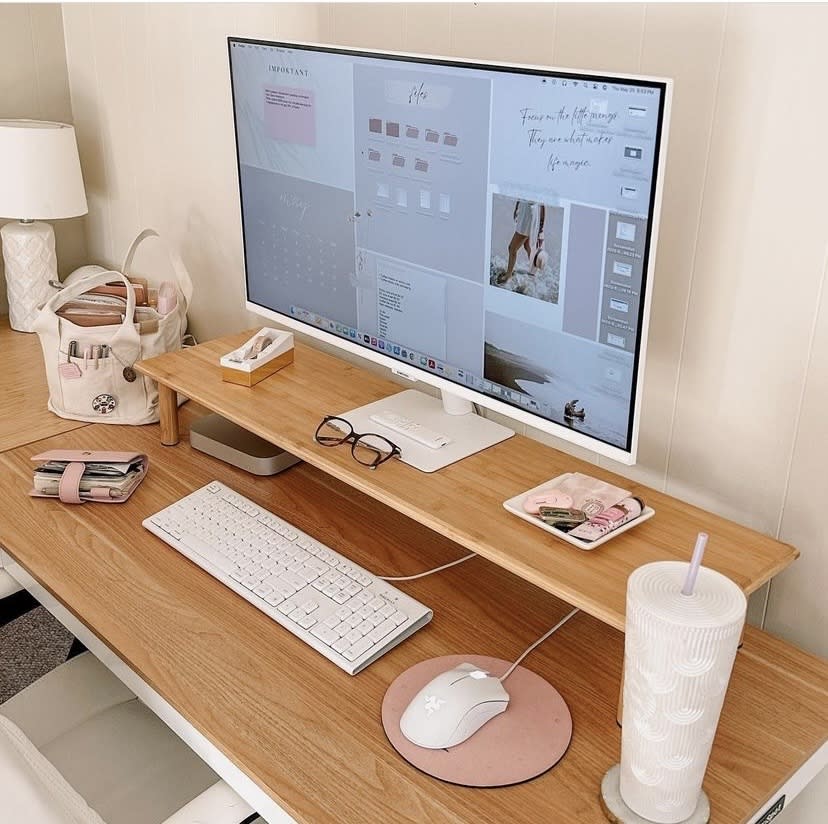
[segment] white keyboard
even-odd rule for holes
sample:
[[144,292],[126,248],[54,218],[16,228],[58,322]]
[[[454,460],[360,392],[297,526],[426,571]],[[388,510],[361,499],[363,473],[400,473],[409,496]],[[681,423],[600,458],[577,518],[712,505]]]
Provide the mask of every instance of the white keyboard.
[[143,526],[351,675],[355,674],[430,621],[433,611],[223,484],[214,481],[143,521]]

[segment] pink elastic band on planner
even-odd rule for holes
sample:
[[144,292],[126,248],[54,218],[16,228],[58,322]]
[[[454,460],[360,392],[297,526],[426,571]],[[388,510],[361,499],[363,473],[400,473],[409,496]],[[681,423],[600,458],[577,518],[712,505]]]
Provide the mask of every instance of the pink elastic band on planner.
[[83,501],[80,496],[80,482],[85,470],[85,464],[81,462],[73,462],[68,464],[61,476],[58,489],[60,500],[65,503],[81,504]]

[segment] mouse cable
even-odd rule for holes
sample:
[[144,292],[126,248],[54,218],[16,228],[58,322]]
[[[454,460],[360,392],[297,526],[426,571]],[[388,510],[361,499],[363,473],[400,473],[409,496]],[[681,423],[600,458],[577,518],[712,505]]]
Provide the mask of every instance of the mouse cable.
[[526,657],[530,653],[539,645],[543,642],[579,612],[581,609],[575,608],[570,612],[554,626],[524,651],[520,657],[516,660],[499,680],[503,682],[510,676],[517,667]]
[[408,581],[418,579],[447,569],[469,560],[478,556],[475,552],[467,555],[449,563],[421,573],[408,576],[393,577],[385,576],[375,576],[380,580],[392,582]]

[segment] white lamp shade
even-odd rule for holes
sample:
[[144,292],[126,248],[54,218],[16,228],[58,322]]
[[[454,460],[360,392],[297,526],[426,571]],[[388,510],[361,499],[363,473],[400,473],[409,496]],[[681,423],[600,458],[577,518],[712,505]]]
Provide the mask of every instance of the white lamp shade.
[[42,121],[0,119],[0,217],[31,220],[66,218],[85,214],[88,210],[74,129],[71,125]]

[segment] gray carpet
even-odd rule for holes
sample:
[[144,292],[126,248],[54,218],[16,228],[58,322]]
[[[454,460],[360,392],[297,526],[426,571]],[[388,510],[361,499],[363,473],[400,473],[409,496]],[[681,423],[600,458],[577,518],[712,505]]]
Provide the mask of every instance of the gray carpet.
[[39,678],[65,661],[72,641],[72,635],[42,607],[38,607],[0,628],[0,704]]

